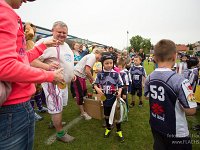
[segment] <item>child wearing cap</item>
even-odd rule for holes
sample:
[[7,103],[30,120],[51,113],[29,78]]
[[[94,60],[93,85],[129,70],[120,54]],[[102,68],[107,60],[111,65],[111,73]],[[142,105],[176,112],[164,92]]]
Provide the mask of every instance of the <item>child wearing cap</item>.
[[[123,85],[120,75],[120,74],[113,70],[114,64],[113,56],[110,53],[106,52],[108,53],[104,53],[101,60],[103,69],[102,70],[102,71],[97,74],[97,77],[94,83],[94,87],[98,94],[99,94],[106,97],[106,99],[107,100],[103,101],[104,112],[106,124],[106,129],[104,134],[104,138],[108,138],[111,132],[111,124],[109,124],[109,118],[111,111],[113,105],[116,99],[121,97],[121,93]],[[121,127],[121,123],[119,122],[116,123],[117,131],[118,132],[116,132],[118,136],[120,141],[123,142],[124,140],[124,136],[123,138]]]

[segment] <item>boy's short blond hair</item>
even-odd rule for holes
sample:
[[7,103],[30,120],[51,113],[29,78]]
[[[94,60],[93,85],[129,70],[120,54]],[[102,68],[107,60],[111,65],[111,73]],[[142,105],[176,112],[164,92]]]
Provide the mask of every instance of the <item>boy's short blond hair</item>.
[[126,60],[122,58],[120,58],[117,63],[118,67],[120,65],[124,68],[126,65]]
[[142,61],[142,57],[138,55],[134,56],[134,59],[137,58],[141,61]]
[[172,61],[174,57],[174,54],[176,54],[176,46],[174,42],[170,40],[166,39],[163,39],[159,41],[155,46],[154,50],[154,54],[156,62],[161,62]]

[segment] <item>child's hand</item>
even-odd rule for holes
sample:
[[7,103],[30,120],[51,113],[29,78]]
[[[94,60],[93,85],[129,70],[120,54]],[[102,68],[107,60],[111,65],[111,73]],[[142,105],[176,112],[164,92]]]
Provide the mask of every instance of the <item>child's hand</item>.
[[98,94],[103,95],[104,95],[104,94],[101,89],[98,89],[97,92]]
[[72,82],[76,81],[77,77],[74,75],[73,79],[72,77]]
[[121,98],[121,92],[117,92],[117,97],[118,99]]
[[122,99],[126,100],[124,99],[126,99],[126,95],[122,95]]

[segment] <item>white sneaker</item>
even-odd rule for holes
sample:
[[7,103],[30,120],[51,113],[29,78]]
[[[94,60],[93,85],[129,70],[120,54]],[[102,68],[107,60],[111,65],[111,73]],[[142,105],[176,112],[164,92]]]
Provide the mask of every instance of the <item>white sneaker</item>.
[[34,113],[35,121],[39,121],[43,120],[43,117],[42,117],[38,114],[36,112]]
[[86,120],[89,120],[93,118],[90,116],[85,112],[85,113],[80,116],[82,117]]
[[44,113],[48,111],[49,110],[45,107],[40,108],[42,109],[38,109],[39,114],[40,113]]
[[66,133],[63,137],[57,137],[57,140],[62,142],[67,143],[74,141],[76,139],[74,137],[69,135],[69,134]]

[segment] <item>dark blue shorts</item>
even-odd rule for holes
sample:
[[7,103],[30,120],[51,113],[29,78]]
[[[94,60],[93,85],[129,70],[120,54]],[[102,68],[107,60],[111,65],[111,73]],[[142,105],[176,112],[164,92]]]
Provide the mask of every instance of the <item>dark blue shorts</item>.
[[141,97],[142,95],[142,87],[138,87],[140,88],[132,86],[131,89],[131,95],[135,95],[137,91],[137,96]]
[[104,106],[104,115],[106,116],[110,116],[110,114],[112,107],[107,106],[109,107],[105,106]]

